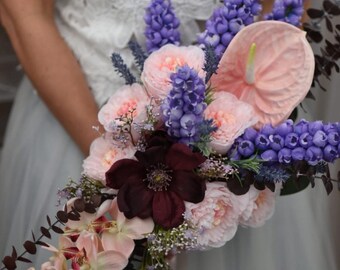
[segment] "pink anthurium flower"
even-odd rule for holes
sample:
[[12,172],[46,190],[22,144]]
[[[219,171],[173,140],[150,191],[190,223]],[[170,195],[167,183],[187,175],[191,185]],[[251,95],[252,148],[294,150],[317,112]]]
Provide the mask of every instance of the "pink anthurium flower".
[[264,21],[252,24],[246,27],[239,32],[232,41],[223,56],[219,65],[218,74],[212,76],[211,81],[213,87],[218,91],[226,91],[233,94],[243,101],[252,104],[259,119],[256,127],[260,127],[267,122],[276,125],[287,118],[293,110],[304,98],[308,92],[312,82],[314,71],[314,57],[313,52],[305,37],[305,32],[287,23],[276,21]]
[[124,256],[129,257],[133,250],[135,245],[133,240],[145,238],[147,234],[152,232],[154,227],[154,223],[151,218],[145,219],[141,219],[137,217],[130,219],[126,219],[123,213],[118,210],[117,201],[115,198],[112,202],[109,212],[113,220],[103,231],[102,236],[102,243],[105,251],[112,250],[121,252]]

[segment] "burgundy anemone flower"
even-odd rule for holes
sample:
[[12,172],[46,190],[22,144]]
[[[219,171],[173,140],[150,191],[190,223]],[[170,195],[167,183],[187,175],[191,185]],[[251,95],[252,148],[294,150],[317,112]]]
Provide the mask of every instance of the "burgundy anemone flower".
[[117,199],[119,210],[123,212],[127,218],[131,218],[135,217],[146,218],[151,216],[156,223],[167,229],[179,226],[183,221],[183,214],[185,210],[184,201],[195,203],[201,202],[204,198],[206,186],[204,180],[194,173],[194,169],[204,162],[205,158],[200,153],[193,153],[189,147],[181,143],[170,144],[164,143],[164,138],[154,138],[145,152],[137,151],[135,156],[138,160],[126,159],[122,159],[114,163],[110,169],[106,174],[106,180],[107,186],[115,189],[119,189]]

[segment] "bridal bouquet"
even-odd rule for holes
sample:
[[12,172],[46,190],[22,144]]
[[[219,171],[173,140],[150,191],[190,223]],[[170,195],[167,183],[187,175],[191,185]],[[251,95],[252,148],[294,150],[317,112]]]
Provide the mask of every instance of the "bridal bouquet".
[[[273,215],[276,195],[298,191],[319,178],[323,181],[328,193],[332,190],[332,180],[329,173],[328,165],[340,156],[340,124],[301,120],[296,123],[289,119],[293,111],[308,93],[314,78],[314,54],[302,30],[285,22],[265,21],[247,25],[235,33],[213,25],[233,38],[204,45],[204,49],[196,46],[181,47],[175,45],[179,39],[176,31],[178,24],[172,16],[164,17],[172,20],[173,29],[168,29],[170,44],[154,47],[161,42],[150,26],[145,33],[151,37],[147,46],[151,53],[147,58],[137,43],[129,43],[141,72],[140,78],[136,79],[118,54],[112,54],[112,62],[127,84],[116,91],[99,112],[99,119],[106,132],[92,143],[89,156],[83,162],[84,171],[80,182],[72,182],[59,192],[60,197],[68,199],[66,206],[56,214],[58,222],[66,226],[62,229],[47,219],[50,228],[60,234],[58,248],[37,240],[24,242],[25,249],[30,253],[35,253],[35,243],[53,252],[50,260],[43,265],[42,269],[68,269],[67,260],[73,269],[135,269],[137,263],[141,269],[170,269],[170,259],[181,251],[204,250],[220,247],[233,238],[239,226],[259,227]],[[208,28],[200,37],[204,41],[217,40]],[[50,237],[49,229],[41,227],[43,236]],[[146,23],[155,27],[153,20],[146,16]],[[225,42],[228,46],[225,50],[221,47]],[[12,257],[18,257],[14,248]],[[219,14],[214,12],[215,22]],[[11,257],[6,259],[9,266]],[[22,262],[28,259],[19,257]]]

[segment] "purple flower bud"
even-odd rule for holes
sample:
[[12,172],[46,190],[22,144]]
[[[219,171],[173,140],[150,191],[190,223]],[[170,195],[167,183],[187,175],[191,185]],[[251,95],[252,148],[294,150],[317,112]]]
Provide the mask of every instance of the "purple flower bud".
[[288,120],[282,123],[278,126],[275,129],[275,133],[281,136],[282,137],[284,137],[289,133],[293,132],[293,122],[292,120]]
[[337,127],[336,123],[326,123],[328,124],[324,124],[323,129],[325,132],[327,134],[331,132],[337,132]]
[[302,147],[307,148],[311,146],[312,146],[313,142],[313,137],[307,132],[305,133],[304,133],[300,136],[299,143]]
[[298,146],[299,140],[299,136],[295,133],[290,133],[286,135],[285,140],[285,146],[291,149],[293,149]]
[[280,163],[290,164],[289,163],[291,162],[292,156],[292,151],[290,149],[286,148],[282,148],[278,153],[278,159]]
[[238,147],[238,151],[242,156],[247,157],[251,156],[254,153],[255,149],[254,145],[251,141],[247,140],[245,140],[241,142]]
[[258,134],[257,138],[256,136],[255,142],[256,148],[258,148],[260,150],[267,150],[269,148],[270,142],[267,136],[263,134]]
[[301,147],[298,147],[292,150],[292,159],[295,160],[304,160],[306,151],[305,149]]
[[301,119],[294,127],[294,132],[298,134],[299,135],[303,134],[304,133],[308,132],[308,128],[309,124],[305,119]]
[[316,121],[314,122],[310,122],[308,128],[309,133],[312,135],[314,135],[318,130],[322,130],[323,129],[323,125],[322,121]]
[[268,136],[271,135],[273,135],[275,133],[275,129],[273,128],[271,124],[265,124],[260,131],[260,133],[261,133]]
[[257,137],[258,133],[254,128],[250,127],[251,128],[247,128],[244,133],[243,136],[242,136],[244,140],[246,140],[255,141],[256,137]]
[[279,135],[271,135],[269,136],[270,146],[273,150],[278,151],[282,148],[284,147],[284,139]]
[[261,159],[265,161],[273,161],[273,162],[278,160],[278,158],[277,153],[273,150],[269,149],[271,150],[267,150],[261,154]]
[[327,136],[328,138],[328,143],[334,146],[338,145],[340,141],[340,137],[338,132],[336,131],[331,131],[333,132],[329,132]]
[[339,157],[339,155],[337,149],[337,148],[332,145],[328,145],[324,148],[323,155],[324,153],[323,157],[326,162],[334,162],[335,159]]
[[320,147],[324,147],[326,145],[327,141],[327,136],[324,131],[320,130],[319,130],[314,134],[313,138],[313,142],[315,146]]
[[316,165],[321,159],[322,161],[323,156],[323,152],[320,148],[315,146],[310,146],[306,151],[305,160],[311,165]]

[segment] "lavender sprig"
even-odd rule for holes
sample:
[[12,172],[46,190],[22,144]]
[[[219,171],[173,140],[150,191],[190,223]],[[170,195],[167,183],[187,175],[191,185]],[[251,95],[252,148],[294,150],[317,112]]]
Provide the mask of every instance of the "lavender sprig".
[[133,55],[135,60],[136,65],[138,66],[141,72],[142,72],[144,67],[144,63],[147,57],[147,55],[146,54],[138,43],[139,42],[134,41],[130,41],[128,44],[129,47],[132,52]]
[[213,47],[211,45],[207,45],[206,47],[205,45],[205,63],[203,69],[206,73],[206,76],[205,81],[207,84],[213,74],[217,74],[218,65],[219,63],[219,59],[216,54]]
[[126,83],[126,84],[130,85],[134,83],[136,83],[136,79],[133,74],[132,74],[120,55],[116,53],[113,53],[111,57],[112,62],[116,72],[123,78],[125,79]]

